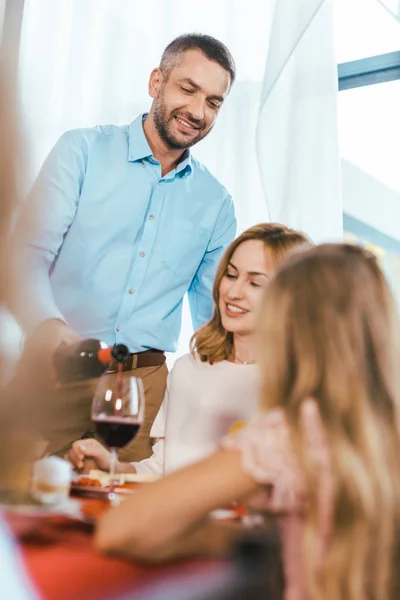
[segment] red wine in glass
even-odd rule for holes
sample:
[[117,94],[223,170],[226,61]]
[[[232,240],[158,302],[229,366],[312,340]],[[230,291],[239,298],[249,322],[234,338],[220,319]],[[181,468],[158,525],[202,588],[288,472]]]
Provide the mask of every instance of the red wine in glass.
[[114,448],[122,448],[135,438],[140,428],[141,423],[134,419],[106,416],[108,417],[98,417],[93,419],[96,433],[104,445]]

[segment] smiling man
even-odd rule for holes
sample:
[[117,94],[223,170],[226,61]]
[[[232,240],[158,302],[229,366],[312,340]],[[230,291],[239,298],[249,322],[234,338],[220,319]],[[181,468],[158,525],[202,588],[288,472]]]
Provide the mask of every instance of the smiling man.
[[27,337],[17,376],[19,395],[28,384],[32,398],[32,369],[42,372],[39,400],[48,417],[43,429],[51,452],[63,453],[75,439],[92,435],[90,408],[96,382],[56,389],[52,383],[50,362],[54,350],[61,342],[72,343],[82,338],[97,338],[109,344],[125,343],[131,352],[125,373],[143,378],[146,396],[146,421],[132,446],[122,452],[123,459],[140,460],[151,454],[150,429],[164,395],[167,371],[164,351],[175,351],[180,331],[183,296],[188,291],[193,324],[196,329],[210,318],[212,307],[211,289],[217,265],[225,248],[234,237],[236,225],[232,200],[225,188],[192,155],[189,149],[210,132],[235,78],[235,65],[229,50],[220,42],[206,34],[182,35],[170,43],[163,53],[160,66],[151,72],[148,92],[153,100],[149,113],[140,115],[128,126],[101,126],[64,133],[48,156],[35,185],[27,210],[35,222],[18,258],[24,269],[16,311]]

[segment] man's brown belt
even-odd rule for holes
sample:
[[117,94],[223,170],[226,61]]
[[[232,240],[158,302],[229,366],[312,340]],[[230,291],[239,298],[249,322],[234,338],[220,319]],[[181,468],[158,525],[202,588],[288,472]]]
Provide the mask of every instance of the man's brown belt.
[[[150,367],[159,366],[165,363],[166,357],[163,351],[151,349],[146,351],[135,353],[130,354],[127,360],[123,362],[123,371],[127,371],[139,368],[146,367]],[[113,373],[117,372],[117,363],[115,362],[110,365],[106,372],[109,373]]]

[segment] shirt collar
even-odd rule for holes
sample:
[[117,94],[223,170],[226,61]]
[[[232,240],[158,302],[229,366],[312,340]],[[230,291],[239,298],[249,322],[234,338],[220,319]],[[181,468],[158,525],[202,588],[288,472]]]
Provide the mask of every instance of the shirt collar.
[[146,113],[138,116],[129,126],[129,150],[128,161],[133,162],[145,158],[152,157],[152,152],[147,140],[143,128],[143,122],[147,115]]
[[191,174],[193,168],[192,163],[192,157],[191,153],[189,149],[186,149],[182,156],[182,158],[179,164],[177,165],[176,170],[177,174],[179,174],[182,178]]
[[[152,156],[152,152],[144,133],[143,122],[147,116],[148,113],[143,113],[136,118],[129,126],[129,150],[128,159],[131,163],[139,160],[151,158]],[[188,148],[183,154],[180,162],[176,168],[176,174],[182,177],[190,175],[192,171],[192,158],[190,150]]]

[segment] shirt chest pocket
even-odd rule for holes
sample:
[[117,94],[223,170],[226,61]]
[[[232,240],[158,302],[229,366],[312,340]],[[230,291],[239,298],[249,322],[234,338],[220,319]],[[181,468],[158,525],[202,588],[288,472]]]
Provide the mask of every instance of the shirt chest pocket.
[[206,251],[210,235],[209,229],[199,226],[195,222],[182,220],[177,220],[168,236],[163,261],[170,270],[177,276],[184,279],[192,279],[196,272],[201,262]]

